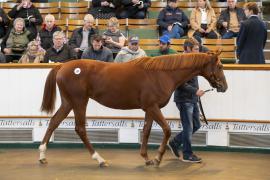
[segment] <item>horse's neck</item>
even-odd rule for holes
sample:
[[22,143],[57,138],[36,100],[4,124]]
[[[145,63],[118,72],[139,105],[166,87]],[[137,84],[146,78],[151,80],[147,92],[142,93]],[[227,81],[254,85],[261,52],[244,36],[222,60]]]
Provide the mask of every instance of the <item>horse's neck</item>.
[[199,75],[200,71],[199,69],[177,69],[179,70],[172,71],[171,76],[175,84],[175,88],[181,85],[194,77]]

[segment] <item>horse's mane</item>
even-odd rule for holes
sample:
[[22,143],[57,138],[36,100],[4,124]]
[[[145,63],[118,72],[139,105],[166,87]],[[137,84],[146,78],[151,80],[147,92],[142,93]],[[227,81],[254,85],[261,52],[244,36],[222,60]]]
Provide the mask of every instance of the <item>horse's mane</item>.
[[211,58],[208,57],[210,56],[204,53],[189,53],[187,54],[180,54],[168,55],[153,57],[146,57],[138,58],[132,61],[128,62],[128,63],[136,65],[148,70],[167,70],[184,69],[188,69],[193,68],[200,67],[207,63]]

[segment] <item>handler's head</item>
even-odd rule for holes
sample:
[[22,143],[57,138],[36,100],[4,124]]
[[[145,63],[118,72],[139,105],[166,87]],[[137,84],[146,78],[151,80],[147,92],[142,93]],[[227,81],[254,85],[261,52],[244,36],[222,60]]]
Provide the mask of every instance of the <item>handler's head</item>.
[[183,46],[184,46],[184,53],[198,53],[199,51],[199,43],[195,38],[191,37],[191,38],[186,39]]

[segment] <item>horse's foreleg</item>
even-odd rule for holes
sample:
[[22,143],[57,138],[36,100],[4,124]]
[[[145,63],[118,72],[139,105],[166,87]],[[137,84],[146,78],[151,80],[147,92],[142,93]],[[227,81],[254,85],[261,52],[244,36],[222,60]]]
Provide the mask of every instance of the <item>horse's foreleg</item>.
[[[100,166],[100,167],[104,167],[108,166],[108,164],[94,149],[87,136],[85,125],[86,120],[85,115],[86,109],[82,109],[84,108],[78,110],[74,110],[75,118],[75,123],[76,125],[75,130],[92,156],[92,159],[97,160]],[[81,107],[83,106],[78,106]]]
[[149,159],[147,151],[147,145],[149,137],[150,134],[153,121],[153,119],[149,116],[149,112],[148,114],[146,110],[145,119],[143,130],[143,136],[141,148],[140,152],[141,156],[145,159],[145,164],[148,165],[152,165],[152,161],[150,160]]
[[163,139],[158,151],[158,155],[155,158],[154,162],[157,167],[159,165],[166,150],[166,146],[169,139],[171,135],[171,130],[168,124],[162,114],[158,106],[154,106],[151,110],[150,112],[153,119],[159,124],[163,131],[164,135]]
[[39,145],[40,156],[39,160],[41,164],[46,164],[47,162],[45,152],[46,154],[46,147],[49,142],[51,136],[54,131],[59,125],[67,116],[71,110],[71,107],[67,104],[62,103],[59,109],[58,110],[51,119],[48,127],[44,137],[42,141],[40,147]]

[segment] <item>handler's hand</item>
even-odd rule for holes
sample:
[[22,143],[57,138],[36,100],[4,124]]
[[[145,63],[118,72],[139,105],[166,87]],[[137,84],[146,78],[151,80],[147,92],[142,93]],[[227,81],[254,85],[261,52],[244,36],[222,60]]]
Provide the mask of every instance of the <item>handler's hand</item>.
[[196,95],[200,97],[204,95],[206,93],[202,90],[198,89],[196,93]]

